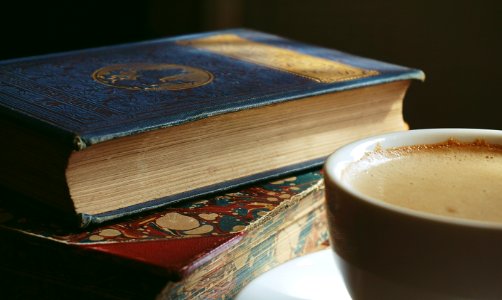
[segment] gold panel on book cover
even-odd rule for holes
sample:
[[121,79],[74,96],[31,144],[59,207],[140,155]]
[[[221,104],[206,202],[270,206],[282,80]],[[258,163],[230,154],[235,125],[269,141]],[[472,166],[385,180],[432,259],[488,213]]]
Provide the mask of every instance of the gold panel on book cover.
[[178,41],[178,44],[183,45],[190,46],[245,61],[297,75],[303,77],[322,83],[332,83],[345,81],[377,75],[378,71],[359,68],[335,61],[302,53],[288,49],[257,42],[242,38],[234,34],[222,34],[196,39]]

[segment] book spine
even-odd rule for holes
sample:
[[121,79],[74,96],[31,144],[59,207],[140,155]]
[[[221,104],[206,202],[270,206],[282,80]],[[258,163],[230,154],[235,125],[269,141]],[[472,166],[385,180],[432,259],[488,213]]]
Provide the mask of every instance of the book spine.
[[[51,122],[47,122],[30,116],[17,110],[4,106],[0,104],[0,121],[3,126],[9,125],[9,127],[5,127],[3,128],[15,129],[22,132],[27,132],[34,136],[40,136],[40,139],[45,139],[58,144],[61,148],[70,150],[74,149],[78,149],[81,145],[78,144],[82,142],[76,134],[55,125]],[[4,97],[10,99],[5,94],[4,96],[5,91],[0,91],[0,98]],[[16,101],[14,98],[12,101]]]

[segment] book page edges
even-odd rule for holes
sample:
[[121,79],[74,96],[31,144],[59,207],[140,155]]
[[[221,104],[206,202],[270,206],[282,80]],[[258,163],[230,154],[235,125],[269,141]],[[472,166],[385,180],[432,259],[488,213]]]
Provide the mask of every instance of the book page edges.
[[[135,203],[131,203],[126,206],[132,209],[115,209],[96,211],[90,214],[90,210],[80,208],[78,211],[89,215],[95,215],[102,219],[115,216],[128,215],[131,212],[148,209],[148,206],[155,207],[172,202],[206,194],[212,191],[217,192],[262,179],[268,179],[277,176],[318,166],[322,163],[324,158],[334,150],[334,144],[360,137],[364,134],[370,134],[373,132],[385,130],[404,130],[405,128],[402,118],[401,110],[402,100],[405,90],[401,90],[409,83],[393,83],[389,88],[396,91],[399,90],[399,94],[391,97],[397,97],[385,101],[384,93],[388,93],[386,89],[381,91],[376,94],[374,89],[364,91],[360,89],[353,91],[347,91],[356,98],[356,91],[358,96],[360,91],[366,95],[372,95],[373,98],[371,108],[376,105],[377,109],[366,109],[365,112],[358,109],[363,103],[369,103],[365,99],[353,102],[354,98],[344,98],[343,102],[346,107],[345,113],[336,102],[329,104],[331,110],[326,110],[324,102],[336,101],[329,95],[323,95],[323,102],[311,102],[313,98],[307,98],[302,102],[291,103],[288,105],[269,106],[266,108],[273,115],[266,114],[257,121],[256,116],[257,112],[265,109],[264,107],[259,110],[248,110],[228,117],[224,116],[218,116],[217,118],[225,127],[225,133],[221,133],[223,129],[216,122],[207,120],[199,121],[204,123],[202,127],[196,126],[194,122],[191,127],[184,127],[184,130],[180,131],[182,127],[178,128],[166,128],[167,132],[165,134],[160,131],[155,131],[155,134],[147,133],[146,141],[128,138],[129,142],[124,144],[120,143],[115,145],[123,145],[131,155],[142,157],[152,157],[147,161],[149,165],[127,156],[117,158],[131,162],[135,162],[129,167],[120,167],[120,171],[109,171],[119,166],[118,161],[106,159],[109,163],[113,162],[114,166],[100,167],[99,168],[111,174],[125,173],[121,177],[121,183],[124,178],[125,174],[133,174],[133,168],[137,165],[141,167],[143,171],[148,170],[144,167],[155,168],[154,173],[158,175],[148,177],[141,180],[144,185],[146,178],[152,182],[161,180],[159,176],[163,176],[162,183],[170,182],[164,189],[172,189],[168,186],[179,187],[182,182],[177,179],[178,183],[171,182],[166,176],[174,172],[178,178],[184,178],[182,181],[187,182],[193,182],[193,176],[185,177],[189,174],[182,175],[177,172],[176,165],[181,164],[182,160],[187,155],[182,155],[182,158],[175,158],[179,152],[171,153],[173,150],[166,152],[159,147],[167,147],[173,149],[177,149],[185,144],[192,145],[184,150],[190,149],[191,167],[196,162],[192,160],[199,155],[203,155],[197,160],[197,170],[191,171],[203,174],[211,174],[219,176],[216,184],[212,182],[196,185],[192,184],[190,189],[185,191],[178,189],[178,192],[171,192],[164,194],[169,196],[151,197],[143,199],[139,199],[135,196],[135,200],[142,200]],[[73,174],[74,179],[81,180],[88,177],[88,183],[78,183],[81,187],[77,190],[82,192],[82,196],[87,194],[101,197],[103,195],[91,194],[83,187],[92,183],[93,190],[97,186],[92,182],[97,180],[102,183],[107,175],[105,174],[97,176],[97,170],[89,164],[90,160],[99,161],[98,157],[94,158],[87,151],[77,152],[75,154],[84,154],[86,152],[86,156],[76,159]],[[269,163],[266,168],[256,166],[248,170],[245,168],[235,169],[236,164],[241,156],[249,159],[255,159],[257,155],[264,158],[272,158],[278,161],[274,165]],[[301,160],[295,156],[286,163],[283,160],[286,155],[283,151],[288,152],[301,150],[303,146],[298,149],[299,145],[305,145],[306,142],[316,144],[321,143],[322,150],[317,150],[317,147],[310,147],[309,154],[303,152]],[[224,161],[229,161],[228,155],[224,154],[230,151],[238,155],[232,159],[232,163],[228,163],[221,165],[222,161],[215,165],[212,162],[208,167],[207,154],[208,152],[226,156]],[[371,130],[367,130],[362,128],[352,127],[357,117],[364,118],[365,123],[372,124],[377,121],[381,122],[381,118],[386,118],[389,113],[390,118],[383,123],[378,128],[371,124]],[[155,153],[164,157],[160,162],[155,156],[147,156],[139,149],[133,151],[134,144],[141,144],[148,143]],[[252,140],[256,143],[267,143],[270,145],[263,144],[264,149],[269,149],[266,155],[262,153],[249,154],[249,146],[243,147]],[[109,145],[103,150],[98,150],[105,146],[104,144],[100,147],[89,149],[92,153],[97,150],[104,151],[102,155],[108,153],[114,157],[122,151],[116,150],[112,144],[105,143]],[[169,167],[170,173],[163,175],[160,170],[160,163],[176,164]],[[318,106],[322,106],[320,110],[324,120],[320,123],[309,113],[319,111]],[[298,111],[298,103],[304,103],[302,107],[301,119],[299,119],[300,115],[290,111],[292,109]],[[196,132],[207,132],[197,138],[188,133],[197,128]],[[96,203],[87,203],[85,207],[92,207]],[[175,140],[176,136],[181,136],[183,140],[177,141]],[[222,136],[226,139],[222,142],[218,136]],[[168,152],[170,160],[164,160]],[[252,132],[253,139],[246,137]],[[161,144],[155,145],[156,141],[161,141]],[[250,126],[249,129],[243,128],[241,126]],[[68,180],[71,190],[72,181]],[[238,119],[240,123],[231,123]],[[246,125],[237,125],[244,121]],[[225,152],[221,152],[224,144]],[[323,124],[322,127],[317,126],[316,124]],[[353,130],[365,131],[359,133]],[[84,207],[79,205],[77,202],[76,207]],[[79,168],[86,165],[86,169]],[[311,105],[317,103],[315,108]],[[261,128],[267,128],[266,132]],[[236,137],[230,138],[230,134]],[[113,181],[105,185],[113,184]],[[243,131],[247,135],[242,135]],[[210,143],[211,139],[216,139]],[[109,205],[114,203],[109,201]],[[369,107],[367,104],[362,106]],[[287,127],[284,122],[289,124]],[[122,202],[126,200],[121,198]],[[181,168],[180,172],[185,168]],[[213,176],[206,178],[213,178]]]

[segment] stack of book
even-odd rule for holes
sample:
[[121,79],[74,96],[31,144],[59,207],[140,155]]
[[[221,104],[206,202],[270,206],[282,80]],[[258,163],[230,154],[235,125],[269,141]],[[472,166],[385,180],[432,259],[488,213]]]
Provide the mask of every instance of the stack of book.
[[119,299],[231,298],[253,278],[280,263],[328,245],[323,205],[323,187],[320,169],[326,156],[345,143],[373,134],[407,129],[402,114],[403,98],[411,80],[425,77],[421,71],[367,59],[250,30],[236,29],[0,62],[0,140],[1,188],[0,210],[0,269],[4,294],[52,298],[56,296]]

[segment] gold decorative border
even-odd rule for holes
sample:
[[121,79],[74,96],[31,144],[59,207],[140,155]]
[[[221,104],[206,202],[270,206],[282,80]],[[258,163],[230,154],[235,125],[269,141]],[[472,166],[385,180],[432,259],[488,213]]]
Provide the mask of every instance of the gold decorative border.
[[[206,70],[198,68],[183,65],[169,64],[134,63],[128,64],[118,64],[106,66],[94,71],[91,76],[95,81],[105,85],[123,89],[156,91],[161,90],[181,90],[194,88],[205,85],[212,82],[214,78],[213,74]],[[164,78],[159,78],[159,83],[150,87],[130,86],[121,85],[119,80],[123,79],[116,75],[117,79],[111,83],[104,78],[105,74],[114,71],[124,70],[125,76],[129,76],[128,80],[135,80],[136,72],[139,70],[158,70],[167,69],[169,68],[177,68],[189,71],[186,79],[190,79],[189,81],[176,84],[163,84],[162,81],[166,81],[180,79],[181,77],[176,75]]]

